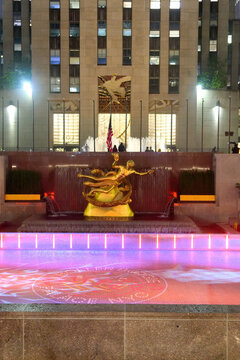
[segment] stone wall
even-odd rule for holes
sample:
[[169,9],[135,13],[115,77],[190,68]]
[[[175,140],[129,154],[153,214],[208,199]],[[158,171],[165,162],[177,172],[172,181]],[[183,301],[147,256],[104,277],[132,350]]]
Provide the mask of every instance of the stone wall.
[[238,339],[240,328],[239,307],[216,306],[209,306],[209,312],[206,305],[195,306],[191,305],[128,305],[73,305],[41,305],[14,305],[10,306],[2,305],[0,309],[0,352],[3,359],[33,359],[38,360],[53,359],[64,360],[68,359],[75,360],[98,359],[113,360],[134,360],[138,359],[145,360],[165,359],[206,360],[226,359],[234,360],[239,358],[240,345]]

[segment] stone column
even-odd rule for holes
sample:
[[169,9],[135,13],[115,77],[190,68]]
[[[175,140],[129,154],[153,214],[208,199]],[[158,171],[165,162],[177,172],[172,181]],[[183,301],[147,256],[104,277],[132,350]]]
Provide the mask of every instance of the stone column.
[[[35,148],[46,150],[48,146],[48,111],[47,100],[49,92],[50,81],[49,74],[50,61],[49,48],[49,0],[41,0],[41,2],[37,1],[32,1],[32,72],[33,94],[33,98],[35,106],[34,116],[35,128]],[[59,94],[55,95],[59,98]]]
[[[198,2],[192,1],[194,2],[182,2],[181,15],[180,42],[180,84],[179,95],[180,99],[179,116],[177,120],[177,148],[184,151],[186,147],[186,131],[187,121],[186,100],[188,100],[188,147],[189,151],[196,149],[196,136],[195,138],[196,130],[196,87],[197,62],[198,28]],[[189,36],[189,31],[191,31],[191,36]]]
[[148,102],[149,94],[149,15],[149,7],[150,9],[149,1],[145,1],[133,1],[133,7],[132,12],[133,16],[132,21],[133,28],[132,29],[132,87],[131,110],[132,121],[131,122],[131,136],[138,138],[140,137],[140,100],[143,100],[142,127],[142,135],[143,137],[147,136],[148,130],[148,110],[149,106]]
[[[84,144],[88,136],[93,137],[93,101],[95,101],[95,113],[96,123],[97,125],[98,101],[98,94],[97,71],[96,72],[97,64],[97,0],[81,0],[80,19],[80,32],[81,36],[80,45],[80,89],[81,111],[81,144]],[[97,130],[96,135],[97,137]]]

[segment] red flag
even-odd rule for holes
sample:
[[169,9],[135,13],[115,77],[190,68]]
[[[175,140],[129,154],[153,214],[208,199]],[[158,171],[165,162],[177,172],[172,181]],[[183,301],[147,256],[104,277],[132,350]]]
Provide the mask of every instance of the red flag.
[[112,152],[112,139],[113,133],[111,121],[111,115],[110,118],[108,130],[107,141],[106,140],[107,147],[109,152]]

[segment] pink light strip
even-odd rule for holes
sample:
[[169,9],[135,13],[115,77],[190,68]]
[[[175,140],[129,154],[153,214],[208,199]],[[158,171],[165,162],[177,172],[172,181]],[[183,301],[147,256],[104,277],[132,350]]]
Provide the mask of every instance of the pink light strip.
[[122,249],[124,249],[124,234],[122,234]]
[[21,245],[21,240],[19,232],[18,234],[18,249],[20,249]]
[[104,241],[104,248],[107,249],[107,234],[105,234]]
[[208,248],[210,251],[211,247],[211,236],[209,233],[208,238]]
[[174,249],[176,249],[176,235],[174,235]]
[[139,249],[143,248],[142,247],[142,236],[143,235],[139,234]]
[[3,247],[3,234],[1,232],[1,250]]
[[191,238],[191,249],[193,249],[193,243],[194,237],[192,233]]
[[159,249],[159,235],[157,234],[156,244],[156,248]]
[[55,249],[55,234],[53,234],[53,249]]
[[72,249],[72,234],[70,234],[70,249]]
[[87,237],[87,249],[90,249],[90,234],[88,234]]
[[226,250],[230,249],[229,248],[229,236],[227,233],[226,238]]
[[38,246],[38,235],[36,232],[35,237],[35,247],[37,250]]

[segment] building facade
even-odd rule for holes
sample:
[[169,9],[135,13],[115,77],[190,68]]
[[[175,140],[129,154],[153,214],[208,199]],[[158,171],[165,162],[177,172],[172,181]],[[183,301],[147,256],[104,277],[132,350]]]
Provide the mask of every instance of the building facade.
[[[145,146],[151,146],[155,151],[177,149],[184,151],[211,150],[214,146],[223,151],[228,151],[228,141],[238,141],[239,75],[239,20],[235,13],[235,1],[229,0],[210,1],[184,0],[38,0],[3,0],[3,53],[4,71],[15,70],[31,61],[33,93],[27,95],[21,90],[2,90],[2,136],[2,148],[24,148],[66,150],[77,150],[87,144],[89,150],[105,151],[107,134],[110,120],[113,128],[113,142],[117,145],[122,141],[130,151],[145,151]],[[227,77],[225,90],[216,91],[211,90],[198,93],[197,88],[198,75],[209,71],[209,61],[220,66]],[[225,135],[230,130],[232,136]],[[12,25],[9,31],[9,18]]]

